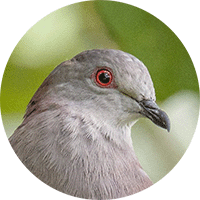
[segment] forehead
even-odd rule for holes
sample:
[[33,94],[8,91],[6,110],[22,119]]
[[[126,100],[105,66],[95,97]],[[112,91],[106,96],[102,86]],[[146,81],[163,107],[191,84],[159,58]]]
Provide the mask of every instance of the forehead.
[[95,50],[91,50],[85,51],[75,56],[71,61],[75,61],[77,68],[81,71],[84,69],[86,73],[91,73],[91,70],[93,70],[97,67],[103,67],[103,66],[111,68],[114,72],[114,73],[118,73],[116,72],[119,71],[122,73],[127,74],[134,73],[137,69],[140,70],[140,63],[141,63],[137,58],[132,55],[119,50],[107,49],[93,49]]
[[147,73],[148,75],[148,72],[146,68],[142,62],[132,55],[119,50],[105,49],[93,49],[95,50],[91,50],[85,51],[79,54],[73,58],[73,59],[77,61],[82,65],[79,66],[83,69],[93,70],[96,68],[106,66],[104,67],[108,67],[112,69],[116,75],[120,73],[120,75],[129,78],[136,79],[140,78]]
[[105,49],[99,49],[95,50],[90,50],[83,52],[79,54],[73,58],[80,64],[80,67],[84,65],[85,73],[89,74],[93,72],[95,68],[103,66],[111,68],[115,76],[115,80],[119,90],[127,94],[131,95],[135,98],[144,99],[155,99],[155,94],[153,84],[149,72],[145,66],[142,62],[132,55],[119,50]]
[[130,54],[124,52],[119,50],[107,49],[93,49],[95,50],[90,50],[82,52],[74,57],[73,59],[74,59],[80,62],[89,61],[93,63],[99,62],[108,63],[112,62],[113,63],[117,62],[132,61],[135,57]]

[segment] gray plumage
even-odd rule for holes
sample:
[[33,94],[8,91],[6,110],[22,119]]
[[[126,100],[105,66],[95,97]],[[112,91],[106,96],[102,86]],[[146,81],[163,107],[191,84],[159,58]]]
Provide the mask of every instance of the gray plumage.
[[[152,185],[151,181],[140,165],[133,148],[131,137],[131,126],[141,117],[146,116],[156,124],[169,130],[169,120],[166,114],[158,108],[155,102],[155,93],[152,81],[147,69],[142,62],[133,56],[118,50],[104,49],[102,50],[91,50],[83,52],[71,59],[62,63],[54,69],[42,84],[34,95],[29,104],[23,122],[9,139],[12,146],[19,158],[32,173],[47,184],[60,191],[73,196],[90,199],[110,199],[122,197],[136,193]],[[109,69],[113,76],[112,82],[109,86],[101,87],[95,80],[98,69]]]

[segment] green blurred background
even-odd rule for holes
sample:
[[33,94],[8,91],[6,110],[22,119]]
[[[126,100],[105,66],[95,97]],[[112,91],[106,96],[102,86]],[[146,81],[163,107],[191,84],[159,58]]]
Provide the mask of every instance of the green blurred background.
[[133,55],[140,59],[147,67],[153,80],[156,92],[157,101],[161,108],[167,112],[171,120],[172,126],[171,131],[169,134],[164,130],[156,126],[147,119],[141,119],[133,128],[133,133],[132,137],[135,151],[143,167],[149,175],[153,182],[157,182],[173,168],[183,155],[187,148],[191,140],[195,130],[198,118],[199,110],[199,89],[198,82],[194,67],[188,53],[178,38],[166,25],[150,14],[136,7],[117,2],[105,1],[89,1],[75,4],[62,8],[45,17],[32,27],[21,39],[12,53],[5,70],[2,83],[1,92],[1,112],[4,125],[8,138],[21,122],[27,105],[34,93],[51,71],[59,64],[65,60],[70,59],[84,50],[98,48],[105,48],[120,49]]

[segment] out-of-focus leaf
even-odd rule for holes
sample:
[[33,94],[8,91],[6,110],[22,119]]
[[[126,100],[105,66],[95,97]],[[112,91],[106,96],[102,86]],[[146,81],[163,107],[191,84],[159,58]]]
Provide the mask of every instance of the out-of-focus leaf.
[[134,55],[144,62],[151,74],[156,90],[158,100],[162,100],[183,89],[199,91],[196,73],[192,62],[186,49],[174,33],[162,22],[152,15],[136,7],[127,4],[111,1],[95,1],[95,7],[106,26],[111,36],[121,48],[121,49]]
[[2,114],[9,113],[25,112],[26,106],[37,89],[48,75],[57,65],[66,60],[71,58],[82,51],[93,48],[117,48],[117,45],[108,36],[105,26],[99,18],[93,7],[93,2],[82,2],[80,3],[64,7],[56,11],[45,17],[28,30],[19,42],[12,53],[6,67],[3,78],[1,90],[1,108]]

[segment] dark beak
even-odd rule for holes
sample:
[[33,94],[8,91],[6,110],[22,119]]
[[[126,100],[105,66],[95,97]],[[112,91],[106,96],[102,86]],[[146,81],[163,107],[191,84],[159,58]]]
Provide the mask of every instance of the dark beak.
[[156,103],[152,100],[143,100],[139,102],[140,106],[143,108],[141,112],[141,114],[150,119],[152,122],[161,127],[167,129],[168,133],[170,130],[170,121],[166,113],[160,109]]

